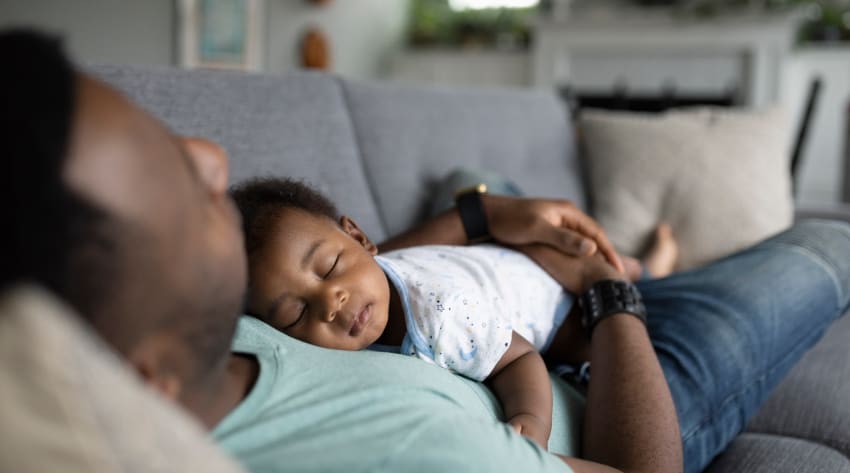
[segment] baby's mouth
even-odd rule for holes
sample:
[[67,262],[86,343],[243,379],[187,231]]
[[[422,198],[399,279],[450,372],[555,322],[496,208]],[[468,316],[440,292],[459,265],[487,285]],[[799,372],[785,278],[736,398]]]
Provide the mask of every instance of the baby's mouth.
[[351,329],[350,327],[349,334],[351,336],[358,336],[365,329],[369,322],[371,318],[371,314],[372,304],[368,304],[361,309],[353,319]]

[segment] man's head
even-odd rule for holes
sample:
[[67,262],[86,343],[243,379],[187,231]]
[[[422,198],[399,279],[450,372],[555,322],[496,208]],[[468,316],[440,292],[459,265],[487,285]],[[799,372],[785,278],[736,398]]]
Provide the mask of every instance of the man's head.
[[12,66],[0,76],[0,132],[3,136],[6,182],[2,188],[2,217],[10,240],[2,249],[0,288],[24,281],[42,283],[63,298],[158,389],[192,408],[206,384],[223,374],[245,284],[245,261],[237,215],[226,193],[227,165],[223,151],[212,143],[178,138],[111,88],[76,69],[67,61],[58,40],[29,32],[16,31],[0,33],[0,52]]
[[378,249],[349,217],[338,217],[337,209],[327,198],[297,180],[272,178],[252,180],[233,189],[232,194],[243,216],[243,227],[249,263],[248,312],[291,336],[322,347],[350,350],[360,350],[375,342],[386,327],[389,310],[389,286],[386,278],[374,258]]

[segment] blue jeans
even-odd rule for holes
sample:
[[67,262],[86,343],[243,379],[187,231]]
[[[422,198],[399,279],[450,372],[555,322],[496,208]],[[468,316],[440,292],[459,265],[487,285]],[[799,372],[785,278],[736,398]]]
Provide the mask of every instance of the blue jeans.
[[850,224],[825,221],[804,221],[785,232],[746,250],[702,268],[675,274],[667,278],[637,282],[648,311],[649,332],[675,402],[684,446],[685,472],[699,472],[741,432],[770,392],[809,348],[819,340],[831,323],[850,308]]

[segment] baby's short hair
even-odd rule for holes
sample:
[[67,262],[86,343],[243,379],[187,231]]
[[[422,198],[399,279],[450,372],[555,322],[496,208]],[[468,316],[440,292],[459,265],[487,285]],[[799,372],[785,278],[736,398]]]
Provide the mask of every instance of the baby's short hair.
[[231,188],[230,192],[242,216],[242,222],[246,251],[249,257],[263,246],[276,220],[284,209],[298,209],[314,215],[327,217],[336,222],[340,217],[334,204],[325,196],[301,181],[288,178],[255,178],[239,184]]

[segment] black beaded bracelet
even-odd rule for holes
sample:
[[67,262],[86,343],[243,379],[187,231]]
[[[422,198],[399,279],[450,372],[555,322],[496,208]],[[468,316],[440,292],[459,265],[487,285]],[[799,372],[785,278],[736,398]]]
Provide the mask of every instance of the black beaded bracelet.
[[646,324],[646,310],[640,293],[636,286],[630,282],[619,280],[603,280],[592,285],[578,300],[582,313],[581,321],[589,339],[592,335],[593,329],[602,320],[612,315],[623,313],[633,315]]

